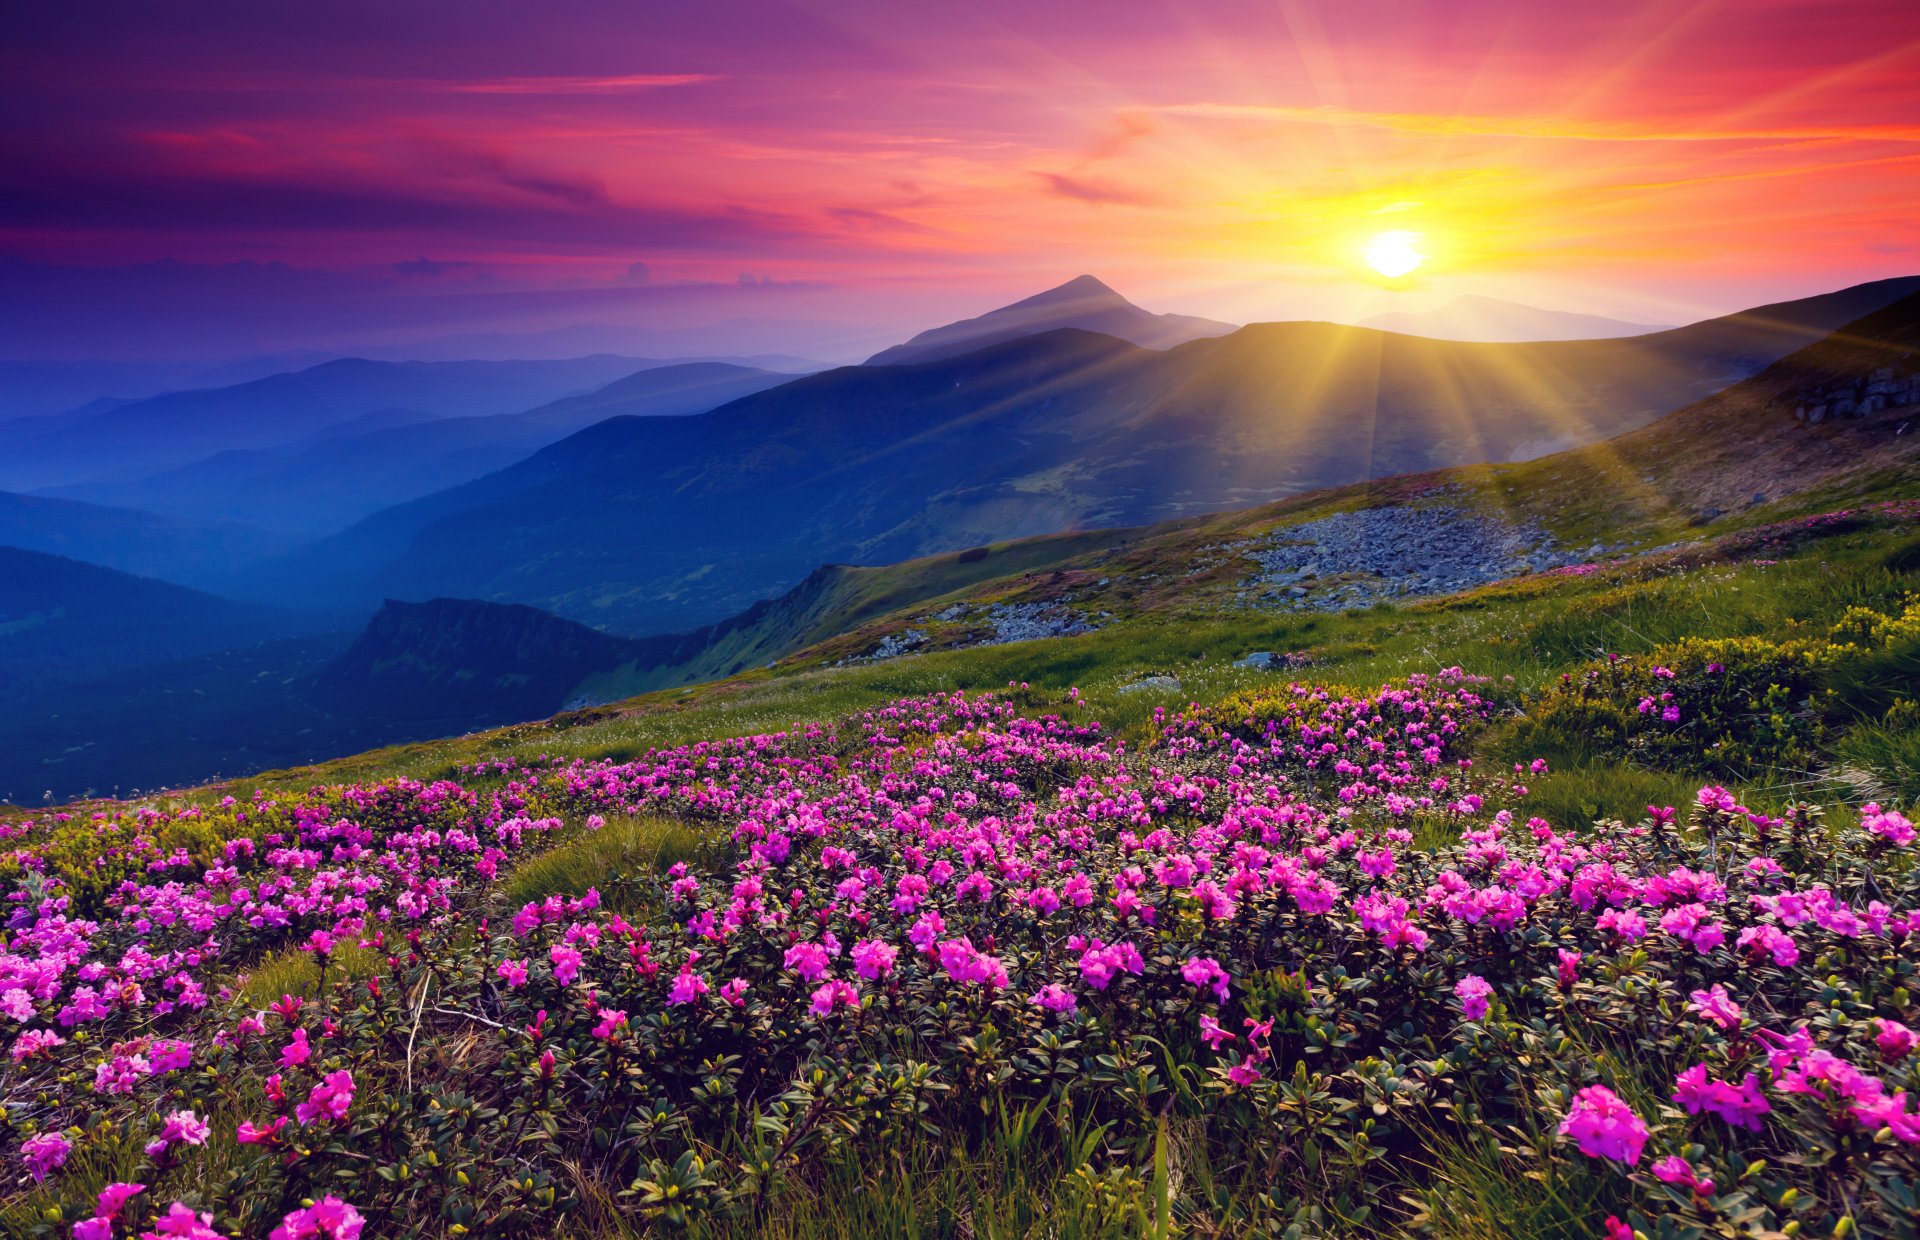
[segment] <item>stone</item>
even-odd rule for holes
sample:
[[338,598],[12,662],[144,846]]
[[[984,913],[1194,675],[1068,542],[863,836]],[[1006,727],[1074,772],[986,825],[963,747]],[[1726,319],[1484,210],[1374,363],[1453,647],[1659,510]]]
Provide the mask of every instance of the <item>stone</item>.
[[1175,677],[1168,675],[1154,675],[1124,686],[1117,691],[1121,694],[1129,694],[1152,690],[1178,692],[1182,683]]
[[1252,653],[1234,661],[1233,666],[1240,668],[1259,670],[1271,670],[1279,661],[1278,657],[1273,652],[1261,651]]

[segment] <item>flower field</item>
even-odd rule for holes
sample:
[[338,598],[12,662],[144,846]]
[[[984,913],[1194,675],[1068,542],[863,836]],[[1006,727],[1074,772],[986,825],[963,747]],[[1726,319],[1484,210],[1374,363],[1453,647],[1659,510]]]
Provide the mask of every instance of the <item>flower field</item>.
[[[392,779],[204,803],[47,813],[7,823],[0,872],[10,893],[0,964],[6,1233],[80,1237],[733,1234],[890,1234],[909,1216],[947,1235],[1482,1235],[1495,1214],[1532,1236],[1920,1235],[1920,952],[1913,824],[1897,807],[1751,809],[1720,785],[1630,822],[1549,822],[1528,809],[1548,762],[1493,763],[1475,741],[1516,705],[1505,687],[1452,669],[1364,690],[1294,682],[1158,717],[1148,739],[1124,744],[1077,699],[1027,690],[925,696],[784,732],[658,748],[630,760],[490,761],[438,782]],[[1824,644],[1688,646],[1669,659],[1605,659],[1532,703],[1539,728],[1606,721],[1606,746],[1711,772],[1813,743],[1790,677],[1906,633],[1909,614],[1854,616]],[[1728,750],[1713,720],[1735,718],[1764,753]]]

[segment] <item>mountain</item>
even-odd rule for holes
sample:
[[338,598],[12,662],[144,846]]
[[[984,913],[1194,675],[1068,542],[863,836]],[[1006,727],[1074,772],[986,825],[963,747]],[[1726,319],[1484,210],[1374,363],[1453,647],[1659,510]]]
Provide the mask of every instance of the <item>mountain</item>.
[[1458,341],[1501,342],[1601,339],[1644,335],[1669,328],[1594,315],[1544,309],[1490,297],[1469,295],[1459,297],[1441,307],[1427,311],[1386,313],[1362,320],[1360,325],[1385,331]]
[[690,419],[609,419],[475,482],[383,511],[284,562],[261,579],[276,595],[308,590],[361,601],[438,595],[529,603],[594,626],[635,633],[690,628],[741,610],[827,561],[882,562],[1065,529],[1144,524],[1180,515],[1244,507],[1323,486],[1475,462],[1523,459],[1632,430],[1742,378],[1843,324],[1920,287],[1920,278],[1884,282],[1640,337],[1619,340],[1501,344],[1445,342],[1322,323],[1263,324],[1162,352],[1067,328],[926,364],[853,367],[807,376]]
[[1758,374],[1644,427],[1600,444],[1533,462],[1523,476],[1524,485],[1557,491],[1597,521],[1671,513],[1698,525],[1788,495],[1825,487],[1839,504],[1877,479],[1920,476],[1920,293],[1873,312],[1768,366]]
[[[1408,555],[1434,563],[1490,554],[1493,578],[1517,570],[1503,547],[1466,553],[1447,544],[1490,521],[1550,532],[1560,540],[1545,564],[1575,561],[1598,539],[1611,549],[1688,539],[1687,524],[1753,503],[1751,489],[1764,484],[1774,513],[1816,512],[1862,495],[1909,494],[1920,471],[1920,295],[1909,295],[1657,422],[1610,440],[1525,462],[1365,481],[1229,513],[1192,515],[1141,529],[1099,529],[986,545],[874,567],[834,564],[808,572],[787,592],[703,628],[651,637],[616,637],[528,607],[461,599],[387,603],[357,636],[326,634],[129,669],[106,679],[38,694],[0,715],[0,799],[189,781],[283,766],[749,672],[714,691],[756,703],[788,674],[828,675],[835,664],[889,650],[942,650],[1005,639],[993,613],[1011,612],[1016,634],[1051,631],[1018,621],[1023,609],[1115,627],[1145,617],[1180,625],[1194,657],[1220,658],[1250,649],[1288,650],[1316,633],[1325,605],[1285,614],[1249,597],[1245,548],[1289,523],[1327,524],[1406,507],[1474,517],[1427,527]],[[1068,675],[1140,655],[1116,634],[978,665],[977,685],[1003,684],[1007,672],[1042,665]],[[855,673],[866,686],[920,685],[930,673],[909,665]],[[1459,588],[1418,580],[1432,572],[1416,563],[1402,570],[1419,595]],[[538,734],[625,712],[625,707],[557,719]],[[599,512],[599,531],[609,538],[626,528],[621,508]],[[1068,333],[1093,352],[1128,354],[1122,343]],[[494,527],[472,533],[484,545],[510,551]],[[580,497],[585,515],[604,499],[597,491]],[[1311,594],[1343,588],[1310,576]],[[587,433],[589,449],[620,422]],[[1159,632],[1149,659],[1165,658]]]
[[595,389],[645,365],[637,359],[603,355],[562,361],[399,363],[347,358],[222,388],[172,392],[126,403],[78,421],[63,418],[56,428],[5,443],[0,459],[0,487],[21,490],[81,481],[148,475],[161,468],[183,465],[221,451],[269,448],[294,442],[332,425],[382,410],[405,410],[436,417],[515,413],[567,395]]
[[146,510],[201,520],[241,520],[317,538],[381,508],[465,482],[508,465],[565,436],[608,417],[682,416],[701,412],[787,381],[793,376],[721,363],[686,363],[641,370],[588,393],[563,398],[523,413],[439,418],[385,411],[330,425],[302,441],[274,449],[223,452],[146,478],[61,487],[51,493],[71,498],[128,504]]
[[296,543],[290,537],[234,522],[198,522],[128,509],[0,491],[0,544],[55,555],[132,573],[200,587],[232,579],[241,566],[288,553]]
[[37,691],[97,678],[131,666],[172,661],[209,652],[323,630],[329,625],[323,619],[227,600],[176,585],[55,556],[0,545],[0,702],[15,702]]
[[357,703],[363,710],[378,702],[382,717],[398,729],[426,728],[425,734],[464,731],[478,726],[543,717],[555,713],[584,678],[630,659],[633,639],[614,637],[530,607],[441,598],[417,604],[387,600],[350,646],[315,676],[315,688],[346,707]]
[[1074,328],[1111,336],[1146,348],[1163,349],[1195,339],[1224,335],[1236,330],[1234,325],[1196,317],[1168,314],[1154,314],[1137,307],[1095,277],[1083,275],[1054,288],[980,316],[921,332],[905,343],[881,351],[868,359],[868,365],[895,365],[934,361],[975,351],[989,345],[1064,328]]

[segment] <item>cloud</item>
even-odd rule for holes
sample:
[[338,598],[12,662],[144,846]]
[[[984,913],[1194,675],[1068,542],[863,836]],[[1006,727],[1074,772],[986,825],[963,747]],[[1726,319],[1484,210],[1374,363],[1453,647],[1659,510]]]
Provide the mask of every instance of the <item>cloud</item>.
[[1817,141],[1863,141],[1920,142],[1920,125],[1899,123],[1725,127],[1652,126],[1632,121],[1585,121],[1553,118],[1375,111],[1326,105],[1294,106],[1191,102],[1157,106],[1155,112],[1208,119],[1248,120],[1298,124],[1357,125],[1403,133],[1443,136],[1477,136],[1611,142]]
[[1035,174],[1041,179],[1048,193],[1058,197],[1098,205],[1151,206],[1163,201],[1157,197],[1095,179],[1071,176],[1057,173],[1040,172]]
[[461,82],[417,83],[421,89],[442,89],[458,93],[477,94],[533,95],[616,94],[703,83],[721,80],[719,75],[700,73],[648,74],[603,77],[513,77]]
[[480,264],[468,261],[437,261],[420,256],[415,259],[396,263],[393,268],[396,274],[411,278],[435,278],[457,270],[478,268]]

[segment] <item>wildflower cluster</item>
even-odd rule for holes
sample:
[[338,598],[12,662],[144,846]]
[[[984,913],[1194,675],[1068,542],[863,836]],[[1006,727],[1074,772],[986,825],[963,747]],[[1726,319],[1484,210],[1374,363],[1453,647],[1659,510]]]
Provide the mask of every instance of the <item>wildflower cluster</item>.
[[[631,761],[491,763],[435,784],[401,780],[209,806],[45,816],[6,828],[18,883],[0,946],[0,1026],[9,1057],[6,1225],[30,1235],[550,1235],[556,1213],[613,1208],[661,1225],[763,1219],[836,1165],[932,1159],[984,1134],[981,1116],[1030,1116],[1030,1156],[1116,1194],[1176,1124],[1222,1191],[1194,1208],[1224,1233],[1409,1226],[1448,1208],[1448,1178],[1414,1170],[1492,1130],[1541,1134],[1513,1145],[1523,1179],[1581,1179],[1623,1227],[1676,1236],[1860,1230],[1903,1235],[1920,1225],[1920,1085],[1911,945],[1920,920],[1910,820],[1888,805],[1841,831],[1804,808],[1775,818],[1712,786],[1685,813],[1654,806],[1640,823],[1556,824],[1528,814],[1526,781],[1552,778],[1542,762],[1501,775],[1476,768],[1470,745],[1495,710],[1483,683],[1455,669],[1362,694],[1302,684],[1166,718],[1138,752],[1077,717],[1023,717],[1012,698],[952,694],[902,701],[835,724],[655,751]],[[590,887],[504,895],[530,853],[570,847],[618,824],[663,820],[696,828],[708,842],[696,855],[610,873]],[[82,871],[60,858],[84,830],[127,876],[75,906]],[[263,995],[241,981],[274,952],[318,969],[306,994]],[[1704,664],[1671,677],[1677,701],[1712,694]]]

